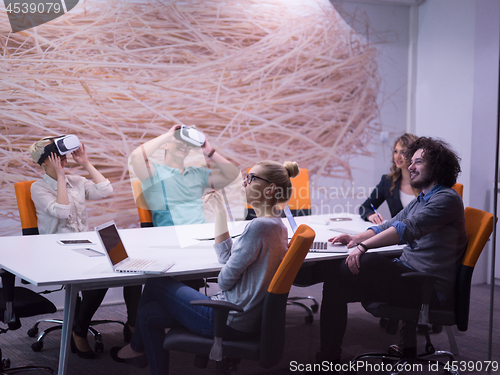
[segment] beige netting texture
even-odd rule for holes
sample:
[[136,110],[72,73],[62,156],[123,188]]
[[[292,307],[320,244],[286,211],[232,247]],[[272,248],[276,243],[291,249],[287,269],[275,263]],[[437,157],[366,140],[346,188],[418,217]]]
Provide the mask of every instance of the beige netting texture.
[[[329,4],[309,12],[299,12],[279,3],[271,5],[265,0],[159,2],[108,1],[80,3],[75,10],[47,24],[15,34],[11,32],[5,11],[0,10],[0,200],[2,218],[17,219],[17,209],[13,186],[16,181],[36,179],[41,176],[41,168],[32,162],[27,151],[29,145],[43,136],[75,133],[86,145],[90,160],[114,184],[114,195],[97,203],[89,203],[89,214],[94,217],[91,226],[113,217],[120,227],[137,226],[138,220],[128,176],[127,158],[130,152],[143,142],[163,133],[176,123],[195,124],[221,153],[244,170],[260,159],[296,160],[300,166],[309,168],[312,175],[350,178],[349,158],[366,152],[366,146],[377,126],[377,97],[379,82],[375,49],[352,31]],[[0,234],[20,233],[20,225],[0,225]],[[77,168],[70,173],[82,173]]]

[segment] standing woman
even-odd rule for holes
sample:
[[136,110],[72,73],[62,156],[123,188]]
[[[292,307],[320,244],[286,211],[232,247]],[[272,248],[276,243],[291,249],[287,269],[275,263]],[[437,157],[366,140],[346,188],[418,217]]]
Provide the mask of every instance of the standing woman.
[[390,171],[391,173],[387,175],[383,175],[378,185],[371,193],[369,198],[360,206],[359,211],[362,219],[369,221],[375,224],[381,224],[385,219],[373,210],[372,205],[376,210],[386,200],[392,217],[393,217],[413,200],[421,191],[410,186],[410,175],[404,155],[409,145],[418,138],[413,134],[405,133],[394,142],[392,163]]
[[[89,161],[85,148],[75,135],[55,137],[48,137],[36,142],[28,148],[33,160],[41,166],[45,172],[43,178],[33,183],[31,187],[31,196],[36,209],[39,233],[46,234],[79,232],[88,231],[88,218],[85,200],[95,200],[109,196],[113,191],[111,184]],[[79,357],[86,359],[95,358],[95,353],[91,350],[87,338],[87,333],[92,317],[104,298],[107,289],[82,291],[82,300],[76,312],[71,343],[72,352],[76,352]],[[129,312],[129,324],[133,327],[135,323],[135,316],[141,292],[141,287],[124,287],[124,294]],[[64,168],[67,163],[67,155],[72,152],[74,161],[86,170],[92,181],[77,175],[67,175]],[[125,335],[128,326],[123,329]]]
[[[205,198],[215,212],[215,240],[214,249],[220,263],[224,264],[218,276],[218,284],[222,290],[210,299],[229,301],[243,308],[243,312],[230,312],[225,338],[239,341],[259,334],[263,303],[266,291],[288,248],[287,230],[281,219],[281,210],[277,204],[288,202],[291,194],[291,185],[290,178],[298,174],[298,165],[294,162],[287,162],[283,165],[269,161],[263,161],[254,166],[244,180],[242,185],[243,193],[246,199],[255,209],[257,217],[249,222],[238,240],[233,241],[229,235],[226,214],[222,198],[218,192],[214,192]],[[162,348],[166,328],[182,326],[197,334],[207,337],[214,337],[214,315],[213,308],[191,305],[190,301],[210,298],[170,277],[148,279],[140,302],[137,327],[130,344],[122,348],[116,347],[111,349],[110,354],[115,361],[142,367],[149,365],[151,375],[168,375],[169,353]]]

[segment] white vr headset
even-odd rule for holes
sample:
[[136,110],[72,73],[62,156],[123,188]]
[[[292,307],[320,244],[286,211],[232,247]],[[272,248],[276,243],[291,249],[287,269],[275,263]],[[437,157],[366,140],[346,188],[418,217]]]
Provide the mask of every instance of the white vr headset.
[[49,144],[45,147],[44,152],[39,158],[38,163],[40,165],[44,162],[49,155],[53,153],[59,156],[74,152],[79,148],[81,144],[77,136],[73,135],[65,135],[61,136],[52,138],[54,142]]
[[187,144],[192,147],[200,147],[204,145],[206,140],[205,135],[201,132],[193,128],[189,127],[183,124],[180,129],[179,129],[174,132],[174,137],[179,140]]

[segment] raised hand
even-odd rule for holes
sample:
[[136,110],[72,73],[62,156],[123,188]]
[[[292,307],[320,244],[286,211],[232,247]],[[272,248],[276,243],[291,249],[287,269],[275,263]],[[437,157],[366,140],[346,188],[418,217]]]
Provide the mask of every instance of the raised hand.
[[215,234],[215,243],[220,243],[226,240],[229,236],[227,222],[227,216],[222,197],[220,192],[213,190],[205,195],[203,199],[204,203],[208,203],[212,209],[215,213],[215,222],[214,226]]
[[182,125],[180,124],[174,124],[165,134],[165,141],[163,146],[165,146],[166,143],[170,143],[175,139],[174,136],[175,131],[181,129]]
[[217,191],[213,190],[204,195],[203,202],[208,204],[213,211],[217,214],[221,214],[226,212],[225,209],[223,199],[221,193]]
[[212,150],[213,149],[208,140],[209,139],[205,139],[205,143],[201,146],[202,151],[205,156],[208,156]]
[[51,153],[47,158],[50,163],[53,167],[56,173],[58,178],[60,177],[64,177],[65,175],[64,167],[61,162],[61,158],[56,154],[55,153]]
[[86,146],[82,143],[80,147],[75,151],[73,153],[73,158],[77,164],[81,165],[82,166],[88,163],[89,162],[85,147]]

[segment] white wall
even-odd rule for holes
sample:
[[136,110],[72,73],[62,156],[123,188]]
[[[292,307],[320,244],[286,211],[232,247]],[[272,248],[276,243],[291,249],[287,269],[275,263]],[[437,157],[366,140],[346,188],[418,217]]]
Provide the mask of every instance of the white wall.
[[[388,133],[388,140],[382,143],[380,134],[376,135],[369,146],[372,157],[356,157],[350,161],[353,179],[352,184],[338,179],[333,179],[322,184],[339,188],[342,194],[335,199],[323,202],[336,209],[335,213],[342,208],[350,212],[354,212],[354,207],[362,203],[380,180],[381,176],[388,173],[391,163],[391,150],[394,140],[406,131],[408,50],[409,40],[409,7],[404,6],[340,0],[330,0],[336,9],[351,27],[375,45],[379,54],[377,59],[379,71],[382,80],[378,100],[380,111],[379,121],[382,132]],[[390,217],[389,211],[385,203],[380,209],[381,214],[386,217]],[[321,205],[317,198],[312,204]]]
[[[498,112],[498,96],[499,82],[498,78],[499,66],[500,5],[497,0],[477,1],[476,10],[475,62],[474,79],[474,99],[473,104],[474,108],[472,125],[473,129],[471,142],[472,146],[471,163],[471,191],[475,193],[470,198],[471,206],[484,209],[491,212],[493,198],[491,192],[494,180],[495,158],[495,140]],[[484,271],[487,264],[483,255],[482,261],[476,268],[484,277],[487,273],[490,280],[489,272],[490,266]],[[497,284],[500,280],[500,252],[496,250],[496,276]],[[500,243],[497,234],[497,248]],[[491,251],[491,244],[487,250]]]
[[[462,158],[462,173],[458,181],[464,184],[464,205],[490,211],[490,192],[494,177],[495,142],[498,94],[499,44],[500,4],[497,0],[428,0],[419,7],[419,17],[416,101],[416,134],[442,138],[454,148]],[[477,265],[473,282],[478,283],[486,283],[487,269],[487,254],[483,253]]]
[[474,53],[475,1],[428,0],[419,8],[416,107],[416,133],[421,136],[428,136],[440,138],[449,143],[462,158],[462,173],[458,180],[468,188],[464,190],[464,203],[468,206],[470,191],[470,162],[472,127],[474,63]]

